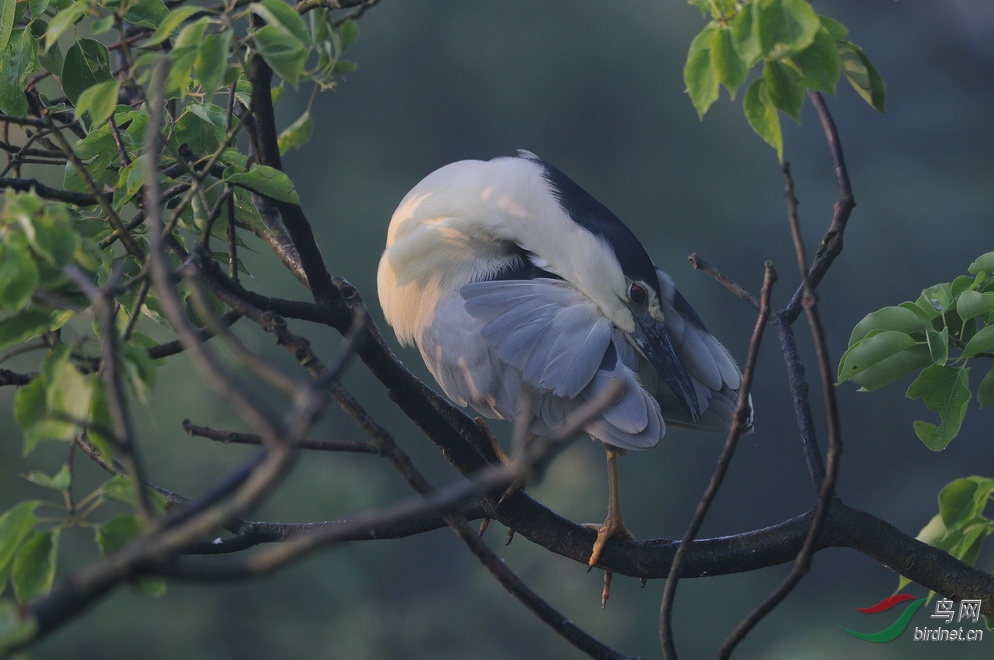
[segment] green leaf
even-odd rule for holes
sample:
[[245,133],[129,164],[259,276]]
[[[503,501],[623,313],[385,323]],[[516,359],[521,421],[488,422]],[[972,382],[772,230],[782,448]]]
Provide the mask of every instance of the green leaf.
[[972,290],[966,290],[961,293],[957,299],[956,304],[956,309],[957,313],[962,320],[966,321],[981,315],[985,315],[994,313],[994,293],[982,293]]
[[795,55],[810,46],[821,26],[821,22],[811,6],[804,0],[759,0],[754,4],[758,13],[758,26],[761,48],[764,56],[768,59],[779,59]]
[[46,262],[60,271],[73,261],[74,254],[80,242],[80,238],[71,225],[69,215],[64,206],[49,204],[29,219],[21,218],[21,226],[25,228],[34,251]]
[[944,327],[941,331],[937,331],[931,328],[926,328],[926,339],[930,354],[931,359],[935,365],[945,365],[948,360],[949,354],[949,331],[948,327]]
[[692,41],[684,68],[684,80],[689,96],[701,120],[712,104],[718,99],[720,81],[713,65],[710,50],[714,32],[718,29],[715,23],[711,23],[702,30]]
[[281,29],[303,45],[310,45],[310,33],[304,20],[293,8],[279,0],[263,0],[262,2],[250,4],[250,10],[265,20],[268,25]]
[[67,320],[53,314],[52,310],[42,311],[33,307],[24,310],[14,316],[0,320],[0,350],[22,343],[51,330],[55,329]]
[[14,115],[29,115],[29,109],[24,92],[29,77],[40,70],[41,66],[37,52],[37,43],[28,30],[23,28],[14,30],[6,46],[0,53],[0,111]]
[[939,426],[923,421],[914,421],[914,428],[917,435],[928,448],[934,451],[941,451],[957,435],[962,424],[971,395],[968,385],[969,369],[937,365],[933,364],[922,371],[918,378],[909,386],[906,395],[909,399],[922,398],[927,408],[939,414],[941,422]]
[[199,49],[194,63],[194,67],[205,92],[209,95],[213,94],[223,82],[228,68],[228,59],[232,36],[232,31],[226,30],[221,32],[207,35],[204,39]]
[[112,422],[106,390],[103,380],[98,378],[91,381],[92,393],[90,402],[89,415],[87,421],[87,439],[96,447],[100,454],[106,461],[111,462],[113,457],[114,438],[111,434]]
[[70,487],[72,480],[72,473],[68,464],[63,464],[59,471],[54,475],[49,475],[43,472],[37,471],[29,472],[26,478],[31,482],[39,486],[59,491],[65,491]]
[[954,480],[945,486],[940,492],[938,499],[940,515],[943,523],[947,530],[955,530],[967,522],[983,516],[989,499],[994,489],[994,480],[973,476]]
[[38,519],[35,515],[35,509],[42,503],[38,500],[27,500],[18,503],[0,516],[0,592],[6,583],[21,545],[27,539],[38,523]]
[[943,283],[935,285],[924,290],[919,298],[920,306],[928,312],[929,305],[933,311],[937,315],[945,313],[951,307],[955,300],[950,283]]
[[63,413],[75,419],[83,419],[88,408],[90,387],[87,376],[83,375],[72,361],[70,350],[63,350],[58,352],[54,351],[44,365],[44,373],[48,384],[46,401],[50,410]]
[[91,129],[105,123],[113,114],[116,108],[120,89],[120,81],[112,80],[90,86],[81,93],[76,104],[76,117],[82,117],[84,113],[89,112],[90,116],[90,121],[89,125]]
[[0,309],[11,311],[18,311],[25,307],[30,301],[31,297],[39,283],[39,271],[28,249],[26,240],[21,241],[23,246],[18,246],[8,238],[8,242],[0,244]]
[[170,13],[168,7],[160,0],[139,0],[137,3],[128,5],[128,10],[123,17],[127,22],[154,30],[158,28],[163,21]]
[[142,47],[146,48],[160,44],[169,39],[179,26],[195,14],[206,11],[203,7],[195,5],[183,5],[169,12],[167,16],[163,18],[155,32],[149,40],[142,43]]
[[922,368],[932,363],[927,345],[901,332],[884,330],[872,332],[849,348],[840,361],[838,376],[839,383],[851,380],[866,390],[874,390]]
[[[9,650],[29,641],[36,634],[37,622],[30,614],[9,600],[0,600],[0,657],[5,657]],[[0,587],[4,583],[0,582]]]
[[720,83],[728,89],[733,98],[737,89],[743,84],[749,70],[732,43],[732,32],[728,28],[715,30],[712,37],[710,53],[712,67]]
[[268,24],[262,28],[252,32],[252,37],[259,53],[278,76],[295,88],[304,72],[305,65],[309,54],[309,49],[291,33],[272,24]]
[[339,46],[339,53],[343,52],[351,46],[358,40],[359,34],[359,28],[357,23],[353,19],[348,19],[343,22],[339,28],[340,43]]
[[62,86],[68,98],[75,106],[84,91],[94,85],[115,80],[110,70],[110,58],[108,49],[100,42],[92,39],[84,38],[74,43],[66,53],[62,74]]
[[267,166],[258,165],[246,172],[235,171],[233,167],[225,171],[222,180],[230,184],[243,187],[276,200],[294,204],[300,204],[299,198],[292,182],[286,174],[274,168]]
[[824,28],[834,40],[839,40],[844,38],[848,33],[848,29],[842,24],[830,17],[819,15],[819,19],[821,22],[823,30]]
[[154,388],[158,371],[154,360],[149,357],[147,350],[135,345],[127,344],[122,347],[120,358],[122,373],[132,392],[144,406],[149,404],[149,396]]
[[978,401],[981,408],[985,407],[994,401],[994,364],[987,373],[982,380],[978,389]]
[[113,554],[123,547],[140,533],[141,527],[136,517],[132,515],[119,515],[96,528],[96,542],[102,554],[107,555]]
[[964,348],[961,358],[966,359],[972,358],[980,354],[994,351],[994,325],[988,325],[981,329],[972,337]]
[[313,128],[313,122],[309,111],[305,111],[298,119],[280,133],[278,137],[278,145],[280,153],[283,154],[292,149],[298,149],[304,146],[310,138]]
[[770,99],[774,105],[796,121],[800,122],[800,114],[805,96],[805,91],[797,82],[797,75],[787,66],[777,61],[767,61],[763,68],[763,80]]
[[909,335],[913,335],[924,331],[926,324],[918,314],[905,307],[897,306],[889,306],[867,315],[854,327],[849,340],[849,347],[868,335],[872,330],[892,330]]
[[30,383],[19,390],[15,396],[13,409],[15,421],[25,431],[43,420],[46,414],[46,386],[43,378],[36,377]]
[[817,33],[813,42],[810,46],[796,55],[792,59],[794,65],[801,74],[800,84],[809,89],[835,94],[837,85],[841,72],[841,62],[836,40],[823,26]]
[[972,274],[986,273],[990,274],[994,273],[994,252],[988,252],[975,259],[968,268],[968,272]]
[[22,603],[29,603],[48,593],[54,581],[58,550],[59,530],[36,530],[23,541],[13,564],[11,579],[17,600]]
[[13,29],[16,4],[15,0],[3,0],[0,4],[0,51],[6,49],[8,43]]
[[763,53],[759,32],[759,25],[755,18],[755,4],[748,4],[743,6],[731,22],[732,32],[732,42],[742,61],[750,68],[762,57]]
[[45,41],[44,50],[48,51],[61,35],[65,31],[72,26],[86,14],[89,6],[87,0],[81,0],[65,8],[59,10],[49,24],[45,34]]
[[776,150],[778,159],[782,162],[783,156],[783,147],[781,127],[776,107],[770,99],[763,79],[757,79],[750,86],[744,100],[744,111],[747,121],[756,133]]
[[858,94],[877,111],[884,112],[886,105],[886,92],[883,80],[863,51],[856,45],[846,41],[839,41],[839,51],[843,73]]

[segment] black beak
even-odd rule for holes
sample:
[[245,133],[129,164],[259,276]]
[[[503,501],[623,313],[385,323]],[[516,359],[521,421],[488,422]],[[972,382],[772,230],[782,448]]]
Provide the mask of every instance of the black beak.
[[690,375],[677,354],[670,337],[662,323],[653,318],[647,309],[632,309],[637,327],[631,337],[643,355],[652,365],[682,405],[694,423],[699,421],[701,413]]

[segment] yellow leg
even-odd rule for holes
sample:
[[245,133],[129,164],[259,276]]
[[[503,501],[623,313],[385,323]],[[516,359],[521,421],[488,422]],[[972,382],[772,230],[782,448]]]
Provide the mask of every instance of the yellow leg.
[[[610,447],[606,447],[607,455],[609,498],[608,514],[603,524],[586,523],[584,526],[597,532],[597,535],[588,564],[588,570],[593,568],[598,562],[604,547],[609,538],[616,537],[631,539],[635,538],[625,526],[621,515],[617,467],[617,451]],[[611,571],[605,571],[602,599],[602,608],[606,603],[610,594],[610,584],[612,575]]]

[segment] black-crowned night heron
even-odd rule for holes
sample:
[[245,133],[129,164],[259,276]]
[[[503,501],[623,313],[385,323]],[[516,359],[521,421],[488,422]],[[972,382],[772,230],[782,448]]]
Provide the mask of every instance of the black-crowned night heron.
[[667,424],[694,429],[726,430],[736,410],[741,373],[727,351],[708,331],[668,275],[656,267],[634,234],[609,210],[552,165],[523,150],[518,157],[452,163],[428,175],[405,196],[392,218],[378,272],[378,294],[385,316],[402,345],[416,344],[427,366],[449,398],[488,417],[513,421],[524,413],[530,434],[545,436],[566,425],[613,382],[622,381],[621,393],[582,428],[606,446],[609,470],[609,513],[599,531],[588,565],[595,566],[607,539],[615,535],[631,538],[621,519],[617,494],[616,451],[653,448],[665,434]]

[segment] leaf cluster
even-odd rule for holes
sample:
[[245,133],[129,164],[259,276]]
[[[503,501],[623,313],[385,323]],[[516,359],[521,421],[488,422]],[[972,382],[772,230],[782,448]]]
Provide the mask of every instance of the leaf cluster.
[[749,124],[758,135],[775,149],[779,159],[783,161],[783,142],[779,111],[799,122],[806,92],[835,92],[839,80],[843,75],[863,99],[878,111],[885,110],[885,84],[862,49],[846,39],[847,28],[830,17],[818,15],[806,0],[689,0],[709,21],[691,43],[684,68],[684,80],[691,100],[701,119],[719,97],[720,87],[724,86],[733,98],[758,65],[759,73],[749,85],[744,98],[744,114]]
[[[349,14],[315,3],[292,5],[278,0],[205,6],[148,0],[13,0],[0,2],[0,111],[11,154],[0,176],[7,182],[0,207],[0,363],[16,355],[37,354],[36,370],[22,375],[14,401],[14,418],[23,433],[25,455],[44,442],[69,442],[92,448],[96,462],[107,467],[128,458],[127,406],[149,404],[164,356],[181,350],[155,342],[150,326],[178,335],[150,278],[150,212],[161,219],[174,268],[190,245],[209,252],[211,241],[223,241],[227,249],[212,253],[235,273],[244,270],[237,250],[250,248],[240,234],[270,236],[280,228],[267,217],[273,205],[299,205],[295,184],[276,165],[263,163],[240,136],[247,131],[244,120],[257,110],[260,83],[251,66],[259,58],[276,78],[265,80],[265,103],[278,102],[285,86],[311,85],[315,91],[334,89],[340,77],[356,67],[341,56],[357,39],[359,30]],[[164,513],[162,498],[117,475],[77,502],[71,460],[51,475],[36,472],[27,476],[36,486],[61,494],[61,501],[34,499],[17,503],[0,516],[0,594],[7,585],[19,605],[34,601],[48,593],[55,577],[61,531],[76,526],[91,528],[101,553],[111,554],[147,529],[148,520]],[[204,331],[223,306],[215,295],[180,288],[190,321]],[[312,129],[309,110],[279,133],[280,152],[306,145]],[[15,641],[31,622],[18,622],[23,612],[0,600],[0,638]],[[125,505],[128,513],[96,520],[110,501]],[[153,179],[161,192],[150,209],[146,190]],[[35,172],[63,184],[57,189],[36,183]],[[142,583],[152,593],[162,590],[158,579]],[[56,510],[59,515],[40,516],[41,510]]]
[[[915,372],[920,373],[907,389],[907,398],[921,398],[926,407],[940,416],[939,425],[920,420],[914,422],[915,433],[928,448],[937,451],[944,449],[959,432],[973,395],[969,378],[971,366],[994,358],[994,251],[978,257],[968,268],[969,275],[963,275],[948,283],[941,283],[924,289],[918,299],[887,307],[867,315],[853,328],[848,347],[838,366],[838,383],[850,381],[860,386],[861,391],[872,391]],[[994,364],[987,368],[977,388],[976,397],[981,408],[994,401]]]

